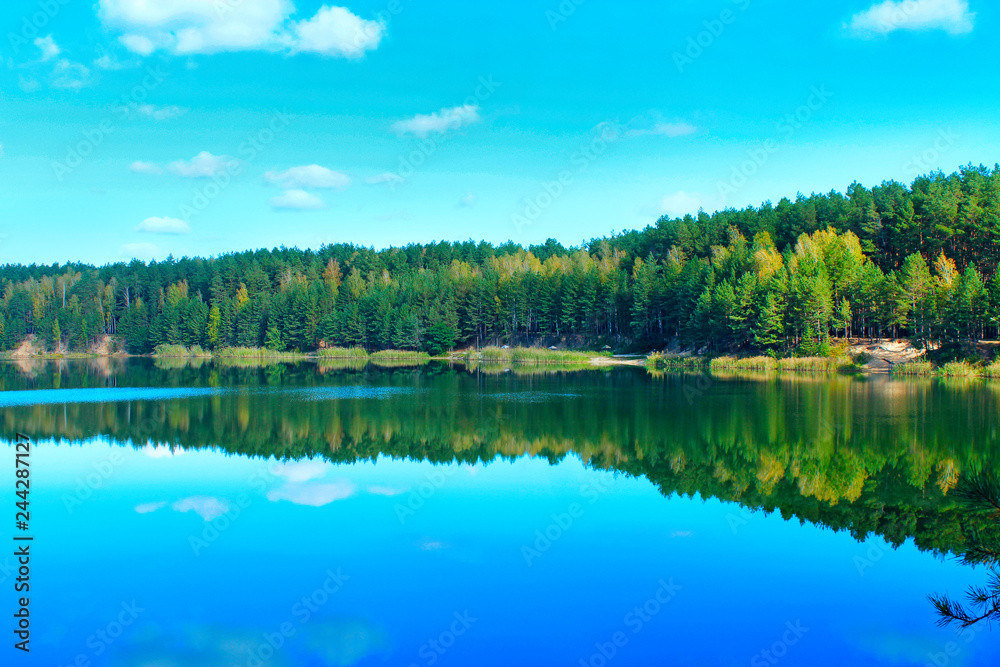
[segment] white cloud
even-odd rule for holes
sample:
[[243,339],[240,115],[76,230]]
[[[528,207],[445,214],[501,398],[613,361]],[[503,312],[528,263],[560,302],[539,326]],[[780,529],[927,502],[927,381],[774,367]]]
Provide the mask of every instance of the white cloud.
[[334,467],[330,464],[320,460],[309,460],[307,459],[290,463],[279,463],[274,465],[270,470],[274,475],[279,476],[293,483],[303,482],[322,477]]
[[432,132],[442,134],[450,130],[456,130],[480,121],[478,105],[467,105],[442,109],[437,112],[429,114],[419,114],[410,119],[398,121],[392,125],[392,130],[401,135],[410,134],[423,138]]
[[214,497],[195,496],[179,500],[173,503],[172,508],[175,511],[185,513],[183,512],[194,511],[206,521],[210,521],[224,514],[229,510],[230,506],[228,502]]
[[350,185],[351,179],[345,174],[314,164],[303,166],[293,167],[283,171],[269,171],[265,173],[264,178],[266,182],[277,185],[285,189],[293,189],[306,187],[335,189],[342,190]]
[[118,61],[117,57],[111,54],[105,53],[94,60],[93,64],[100,69],[107,70],[119,70],[125,67],[122,63]]
[[141,232],[159,234],[183,234],[190,233],[191,229],[187,222],[180,219],[168,217],[148,217],[139,224],[134,231]]
[[301,189],[287,190],[281,195],[272,198],[268,201],[272,207],[278,209],[289,209],[312,210],[324,208],[325,204],[322,199]]
[[385,26],[379,22],[362,19],[343,7],[323,5],[311,18],[298,21],[290,20],[297,7],[288,0],[156,0],[100,0],[98,13],[105,27],[122,32],[119,41],[130,50],[141,55],[148,55],[159,49],[176,54],[205,54],[230,51],[256,50],[317,53],[324,55],[355,58],[378,46],[384,34]]
[[134,508],[136,512],[142,514],[154,512],[166,506],[167,505],[166,501],[156,502],[146,503],[138,505]]
[[136,107],[137,112],[144,117],[156,120],[169,120],[186,113],[187,109],[174,105],[160,107],[150,104],[143,104]]
[[2,143],[0,143],[0,157],[3,157],[4,155],[4,148]]
[[363,56],[366,51],[377,48],[386,27],[380,22],[361,19],[343,7],[335,7],[322,6],[311,19],[294,23],[292,29],[297,38],[291,47],[293,52],[307,52],[352,58]]
[[141,161],[135,161],[130,166],[130,170],[135,173],[154,174],[161,174],[163,170],[160,166],[154,163]]
[[368,184],[374,185],[381,184],[395,184],[402,183],[404,179],[394,172],[384,172],[384,173],[368,177],[364,180]]
[[143,453],[152,458],[165,458],[180,455],[184,453],[183,449],[174,450],[170,447],[166,445],[153,445],[149,444],[142,448]]
[[274,502],[286,500],[295,504],[317,507],[348,498],[354,495],[356,490],[353,484],[347,481],[323,483],[290,484],[280,489],[272,490],[267,493],[267,499]]
[[685,122],[658,122],[647,128],[636,128],[626,131],[626,136],[637,136],[660,135],[672,138],[693,134],[697,131],[697,127]]
[[702,209],[711,212],[721,207],[717,198],[713,196],[707,197],[697,193],[688,193],[684,191],[679,191],[664,197],[652,213],[659,215],[663,214],[673,217],[682,217],[688,214],[695,215]]
[[148,56],[156,50],[156,46],[150,38],[136,34],[127,34],[120,37],[119,40],[126,48],[142,56]]
[[41,52],[41,61],[47,61],[58,56],[61,52],[61,50],[55,42],[51,35],[37,38],[33,42],[35,46],[39,48]]
[[401,488],[381,486],[375,486],[369,486],[367,490],[370,494],[391,497],[403,494],[410,489],[406,488]]
[[189,161],[179,160],[169,163],[167,169],[173,173],[188,178],[208,178],[222,173],[236,162],[234,158],[227,156],[218,156],[206,151],[202,151]]
[[469,208],[474,207],[478,199],[478,197],[473,192],[469,192],[461,198],[458,203],[458,208]]
[[146,242],[130,243],[125,244],[121,247],[120,254],[127,259],[142,259],[147,260],[161,254],[160,249],[155,244]]
[[90,79],[90,69],[83,65],[64,58],[57,60],[53,69],[53,75],[52,86],[59,88],[63,88],[73,90],[78,90],[89,83]]
[[968,0],[885,0],[853,16],[847,27],[851,32],[860,37],[872,37],[883,36],[898,30],[927,30],[940,29],[952,35],[964,35],[973,31],[976,14],[969,11]]

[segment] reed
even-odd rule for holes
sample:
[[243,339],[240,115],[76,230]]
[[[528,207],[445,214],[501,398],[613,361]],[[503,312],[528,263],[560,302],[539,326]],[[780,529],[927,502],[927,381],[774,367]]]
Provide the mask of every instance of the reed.
[[912,361],[906,363],[898,364],[891,369],[891,374],[895,376],[922,377],[928,377],[934,375],[934,367],[929,361]]
[[182,345],[162,344],[155,347],[152,353],[154,357],[159,357],[163,358],[170,357],[207,357],[212,355],[210,353],[202,349],[199,345],[195,345],[189,348]]
[[529,348],[521,347],[504,349],[495,347],[487,347],[468,354],[468,360],[486,364],[588,364],[592,353],[580,351],[566,350],[552,350],[540,348]]
[[368,353],[364,348],[360,347],[344,348],[338,347],[322,348],[316,352],[317,357],[321,359],[359,359],[364,360],[368,358]]
[[653,352],[647,356],[646,363],[646,367],[650,369],[664,369],[669,368],[682,369],[703,368],[708,362],[703,357],[690,356],[672,355],[659,352]]
[[848,358],[842,357],[790,357],[777,360],[777,366],[778,370],[786,371],[807,372],[836,372],[843,369],[852,367],[852,363]]
[[298,352],[286,352],[257,347],[225,347],[215,351],[213,356],[220,359],[303,359],[309,355]]
[[709,366],[712,371],[735,370],[769,371],[777,368],[777,362],[774,358],[764,356],[741,358],[730,357],[729,356],[712,359]]
[[945,364],[940,370],[940,374],[946,377],[970,378],[980,376],[980,368],[972,364],[962,361],[954,361]]
[[421,364],[429,362],[431,358],[428,353],[408,350],[382,350],[371,354],[368,358],[370,362],[381,365],[396,365]]

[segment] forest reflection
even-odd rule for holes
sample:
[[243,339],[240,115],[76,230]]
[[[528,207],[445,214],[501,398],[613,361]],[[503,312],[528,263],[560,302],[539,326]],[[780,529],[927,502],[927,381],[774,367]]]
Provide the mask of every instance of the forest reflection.
[[[100,435],[120,444],[138,447],[151,443],[194,449],[216,447],[233,454],[291,459],[318,457],[340,464],[386,456],[436,462],[475,462],[531,455],[555,462],[573,454],[593,468],[648,478],[663,494],[714,498],[851,533],[859,541],[875,533],[897,546],[911,537],[920,549],[959,554],[990,516],[965,512],[953,491],[964,477],[995,471],[1000,437],[995,427],[1000,384],[978,381],[904,380],[799,375],[756,377],[679,374],[654,376],[633,367],[570,372],[552,368],[524,372],[432,364],[418,369],[283,363],[267,365],[220,365],[207,361],[162,364],[147,359],[103,360],[0,365],[0,387],[5,393],[20,390],[117,389],[95,400],[83,392],[54,393],[44,402],[0,400],[6,431],[20,430],[37,439],[79,444]],[[148,399],[135,390],[142,388],[205,389],[185,397]]]

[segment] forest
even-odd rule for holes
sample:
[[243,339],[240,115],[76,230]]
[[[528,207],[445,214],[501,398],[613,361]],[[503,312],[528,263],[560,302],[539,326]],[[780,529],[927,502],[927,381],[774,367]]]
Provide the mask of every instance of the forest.
[[833,337],[907,337],[923,343],[967,343],[1000,336],[1000,168],[968,165],[953,173],[934,172],[917,178],[909,185],[890,180],[869,189],[855,181],[845,193],[803,195],[744,209],[660,219],[654,225],[566,246],[555,240],[528,246],[470,241],[416,244],[378,249],[349,244],[330,244],[313,251],[290,248],[236,252],[215,257],[107,264],[3,265],[0,269],[0,347],[10,351],[32,334],[50,350],[85,350],[107,334],[132,354],[150,353],[159,344],[309,351],[332,346],[417,350],[438,354],[453,348],[570,336],[586,345],[638,350],[658,349],[674,344],[718,353],[825,354]]

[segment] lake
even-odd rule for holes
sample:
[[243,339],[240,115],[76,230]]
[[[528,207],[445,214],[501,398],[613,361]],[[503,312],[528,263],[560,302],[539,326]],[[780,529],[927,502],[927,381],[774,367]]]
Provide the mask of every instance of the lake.
[[[967,474],[998,468],[1000,383],[892,379],[885,377],[656,375],[638,367],[577,371],[427,366],[420,369],[302,363],[262,367],[104,359],[0,366],[0,409],[5,426],[5,488],[14,490],[14,432],[31,436],[32,664],[156,666],[415,665],[997,665],[1000,641],[986,626],[962,632],[938,627],[928,594],[960,595],[987,575],[955,560],[977,522],[950,493]],[[0,561],[7,606],[14,604],[12,556]]]

